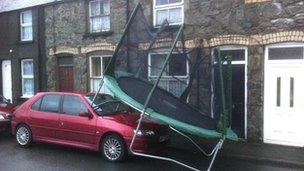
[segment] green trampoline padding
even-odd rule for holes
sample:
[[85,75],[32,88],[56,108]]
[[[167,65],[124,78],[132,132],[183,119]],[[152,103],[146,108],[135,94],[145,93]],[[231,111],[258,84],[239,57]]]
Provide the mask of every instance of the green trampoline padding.
[[[146,111],[146,115],[147,114],[153,118],[162,121],[179,130],[190,134],[206,138],[222,138],[222,133],[218,132],[215,130],[211,130],[191,125],[166,116],[156,112],[152,109],[148,108]],[[125,103],[131,106],[136,109],[136,110],[141,111],[144,109],[144,105],[135,100],[129,96],[120,88],[116,79],[108,75],[104,75],[104,84],[109,91],[116,97],[121,100]],[[227,138],[231,140],[237,141],[238,139],[237,135],[230,129],[228,129],[226,137]]]

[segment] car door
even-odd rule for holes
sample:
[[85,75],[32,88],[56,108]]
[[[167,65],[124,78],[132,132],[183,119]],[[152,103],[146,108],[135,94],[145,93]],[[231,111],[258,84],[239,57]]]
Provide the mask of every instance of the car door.
[[60,117],[60,126],[61,128],[59,132],[59,138],[65,141],[75,143],[78,145],[82,145],[87,146],[95,145],[97,141],[96,130],[96,118],[91,114],[92,118],[81,116],[78,115],[81,113],[90,113],[85,103],[81,97],[80,96],[72,95],[64,95],[62,105],[62,109]]
[[61,99],[61,95],[53,94],[49,94],[39,98],[31,107],[29,113],[29,119],[28,121],[33,132],[33,136],[37,138],[57,138],[57,134],[56,133],[59,128],[59,110]]

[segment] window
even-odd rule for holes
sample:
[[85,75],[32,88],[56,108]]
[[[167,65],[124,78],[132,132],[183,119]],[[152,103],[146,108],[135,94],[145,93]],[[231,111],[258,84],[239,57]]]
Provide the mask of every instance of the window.
[[154,25],[157,26],[161,25],[166,18],[170,25],[177,25],[183,23],[184,17],[183,4],[183,0],[154,0]]
[[54,112],[58,113],[59,112],[59,108],[61,96],[59,95],[45,95],[43,98],[42,102],[41,103],[40,109],[41,111],[50,112]]
[[109,31],[110,29],[110,0],[97,0],[95,1],[90,1],[89,4],[89,8],[90,26],[90,32],[93,33],[105,31]]
[[20,13],[20,25],[21,29],[20,27],[21,37],[21,41],[29,41],[33,40],[33,36],[32,19],[32,11],[25,11]]
[[81,113],[88,112],[88,111],[84,103],[79,98],[79,97],[67,95],[65,96],[64,97],[62,112],[65,114],[71,115],[75,115],[77,116]]
[[[183,92],[187,86],[189,77],[188,70],[188,63],[187,59],[184,55],[178,54],[172,54],[171,61],[170,59],[169,63],[166,68],[159,83],[159,86],[163,88],[177,96],[180,96]],[[148,74],[149,72],[149,80],[153,82],[156,81],[156,80],[159,75],[161,71],[161,68],[165,62],[166,54],[150,54],[149,57],[149,69]]]
[[96,92],[98,90],[100,81],[101,81],[103,73],[111,58],[111,56],[94,56],[90,58],[90,76],[91,88],[91,92]]
[[35,102],[32,106],[31,109],[36,110],[40,110],[40,106],[42,99],[41,97],[40,99]]
[[28,98],[34,95],[34,73],[33,60],[31,59],[25,59],[21,61],[21,66],[22,74],[21,72],[22,78],[22,97]]
[[[106,115],[112,115],[124,113],[131,110],[130,109],[129,106],[116,99],[109,95],[102,94],[98,94],[93,104],[93,107],[98,114],[99,115],[103,116]],[[94,97],[94,95],[88,95],[90,96],[86,96],[86,98],[89,102],[91,104]]]
[[278,48],[269,48],[269,60],[288,60],[299,59],[303,59],[304,54],[303,52],[304,48],[302,47],[282,47]]

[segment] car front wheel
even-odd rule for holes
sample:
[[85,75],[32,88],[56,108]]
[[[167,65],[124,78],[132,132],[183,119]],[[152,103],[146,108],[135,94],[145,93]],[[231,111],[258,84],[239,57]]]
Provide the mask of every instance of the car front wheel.
[[104,158],[109,161],[116,162],[124,160],[127,154],[127,152],[125,144],[123,140],[119,136],[115,135],[110,135],[106,137],[105,137],[101,145],[101,151],[103,155]]
[[31,131],[28,126],[24,125],[20,125],[20,127],[19,125],[16,131],[16,139],[18,144],[22,147],[28,147],[31,143],[32,139],[32,135]]

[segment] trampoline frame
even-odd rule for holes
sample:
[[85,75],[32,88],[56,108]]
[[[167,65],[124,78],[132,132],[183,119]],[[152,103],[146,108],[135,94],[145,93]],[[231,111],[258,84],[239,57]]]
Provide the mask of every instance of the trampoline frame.
[[[180,28],[168,55],[166,57],[164,64],[158,77],[147,97],[142,111],[141,112],[136,129],[129,147],[130,152],[134,155],[139,156],[156,159],[172,162],[187,168],[196,171],[200,170],[196,168],[172,158],[159,156],[136,152],[133,150],[133,146],[142,122],[144,116],[147,115],[146,112],[148,105],[155,90],[168,63],[174,49],[183,30],[185,26],[183,24]],[[222,132],[223,136],[218,142],[210,153],[208,153],[201,148],[194,140],[185,134],[170,126],[170,129],[189,140],[194,146],[198,148],[201,153],[208,157],[212,157],[208,167],[206,171],[210,171],[214,163],[216,157],[219,151],[222,147],[226,139],[227,127]],[[124,38],[125,38],[126,34],[129,29],[132,22],[137,12],[141,7],[140,2],[133,11],[130,18],[125,27],[124,32],[113,54],[113,56],[110,62],[107,66],[104,75],[110,75],[115,75],[113,68],[114,67],[115,57],[118,53],[119,48],[122,44]],[[221,71],[221,67],[222,63],[220,57],[218,58],[219,62],[220,72],[221,92],[223,93],[224,88],[223,83],[223,76]],[[104,81],[104,76],[103,77],[99,84],[98,90],[95,94],[91,104],[92,106],[103,85]],[[222,101],[223,111],[222,115],[224,115],[228,112],[225,106],[225,94],[222,94]],[[224,126],[228,126],[225,121]],[[223,119],[225,118],[220,118]]]

